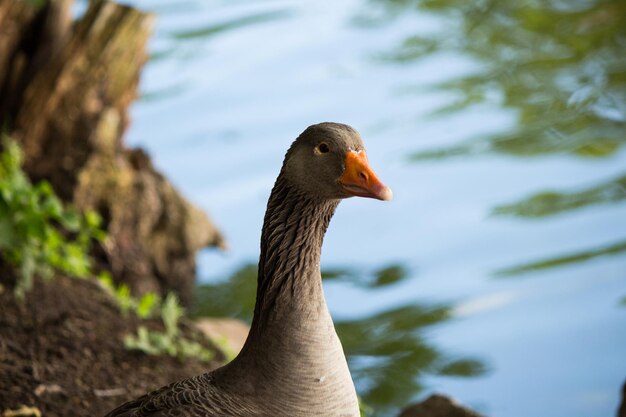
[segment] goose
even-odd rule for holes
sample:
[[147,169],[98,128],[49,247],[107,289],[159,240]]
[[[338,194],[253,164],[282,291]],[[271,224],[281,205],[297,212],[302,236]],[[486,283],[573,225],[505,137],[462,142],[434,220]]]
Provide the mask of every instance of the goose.
[[369,165],[363,143],[358,132],[346,124],[326,122],[310,126],[299,135],[287,152],[280,172],[270,195],[262,229],[256,301],[250,332],[242,350],[231,362],[213,371],[173,383],[122,405],[109,413],[105,417],[242,417],[277,416],[300,417],[356,417],[360,415],[356,392],[342,347],[326,304],[321,283],[320,259],[323,236],[341,199],[355,196],[386,200],[392,200],[392,191],[380,181]]

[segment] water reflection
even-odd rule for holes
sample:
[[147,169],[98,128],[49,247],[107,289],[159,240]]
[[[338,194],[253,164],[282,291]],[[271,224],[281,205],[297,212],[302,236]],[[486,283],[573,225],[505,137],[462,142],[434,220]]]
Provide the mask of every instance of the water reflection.
[[[429,374],[462,377],[478,376],[486,372],[486,366],[478,359],[450,357],[428,341],[424,334],[426,327],[445,322],[451,318],[451,306],[442,304],[414,303],[353,320],[336,320],[336,328],[345,349],[358,392],[364,403],[374,410],[376,416],[391,415],[423,390],[422,376]],[[247,264],[235,272],[228,280],[219,283],[202,285],[197,288],[192,312],[196,316],[236,317],[250,323],[253,314],[257,275],[256,264]],[[367,288],[394,285],[409,276],[407,267],[394,264],[369,273],[348,268],[336,268],[323,271],[323,279],[346,282]]]
[[563,212],[598,204],[616,203],[626,199],[626,175],[624,175],[589,188],[585,188],[578,191],[570,192],[544,191],[533,195],[523,200],[513,203],[499,206],[493,209],[493,214],[498,215],[511,215],[528,218],[535,218],[553,215]]
[[387,58],[393,62],[404,63],[420,59],[435,52],[454,51],[480,59],[482,71],[437,85],[436,88],[452,92],[458,97],[455,102],[437,111],[438,115],[453,112],[481,103],[500,105],[517,110],[519,123],[510,131],[440,149],[416,153],[414,159],[427,159],[492,152],[523,156],[565,152],[584,157],[604,157],[615,153],[626,141],[624,133],[626,117],[626,56],[623,52],[626,45],[626,3],[620,0],[609,1],[541,2],[504,2],[493,0],[467,2],[459,0],[375,1],[394,10],[398,8],[416,8],[450,17],[462,29],[431,36],[410,36]]
[[378,415],[391,415],[390,410],[407,404],[411,399],[420,394],[424,387],[420,377],[427,374],[470,377],[484,373],[486,368],[480,361],[471,359],[451,359],[425,338],[423,331],[426,327],[444,322],[452,316],[448,305],[411,304],[353,321],[340,321],[336,323],[337,331],[342,341],[359,394],[365,402],[376,410]]
[[[478,59],[481,63],[480,71],[436,85],[432,88],[454,93],[456,100],[432,113],[434,118],[465,110],[480,103],[513,109],[518,113],[517,123],[510,130],[446,147],[419,152],[412,155],[413,161],[493,153],[525,157],[562,153],[584,158],[606,158],[615,154],[626,142],[626,2],[593,0],[586,1],[510,2],[487,0],[468,2],[460,0],[408,0],[394,1],[376,0],[394,16],[399,10],[415,8],[448,18],[462,29],[425,36],[410,36],[393,52],[386,55],[388,61],[398,64],[408,63],[442,51],[452,51]],[[622,174],[603,183],[575,191],[540,191],[520,201],[494,207],[492,213],[496,215],[511,215],[523,218],[541,218],[593,205],[623,202],[626,197],[626,176]],[[626,249],[626,240],[574,253],[547,258],[499,270],[496,275],[509,276],[568,265],[607,255],[623,254]]]
[[409,277],[409,271],[406,266],[399,264],[393,264],[375,271],[372,274],[368,274],[367,271],[358,271],[355,269],[339,268],[322,270],[322,278],[325,280],[339,281],[353,284],[362,287],[371,289],[385,286],[401,282]]
[[616,255],[626,252],[626,240],[598,248],[592,248],[587,250],[569,254],[557,256],[502,269],[496,271],[496,275],[501,276],[515,276],[529,272],[543,270],[567,265],[585,261],[603,256]]
[[140,101],[147,102],[156,101],[171,98],[175,96],[180,94],[185,91],[185,87],[181,83],[176,85],[170,86],[160,89],[161,90],[143,92],[139,98]]
[[290,14],[282,9],[278,11],[264,12],[235,18],[231,20],[221,21],[217,23],[207,25],[200,27],[172,32],[171,37],[181,40],[199,38],[206,38],[231,30],[254,24],[263,23],[272,20],[286,17]]

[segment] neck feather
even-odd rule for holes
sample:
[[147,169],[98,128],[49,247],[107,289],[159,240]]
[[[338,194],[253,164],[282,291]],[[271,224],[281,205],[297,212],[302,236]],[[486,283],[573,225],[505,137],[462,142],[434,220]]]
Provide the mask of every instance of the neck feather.
[[257,415],[309,416],[313,415],[359,417],[358,402],[343,350],[336,333],[324,299],[319,264],[323,237],[339,201],[320,200],[312,199],[290,184],[281,172],[271,193],[262,231],[257,294],[254,317],[248,338],[238,357],[221,369],[222,383],[241,390],[243,381],[252,381],[249,390],[266,412]]
[[287,181],[282,171],[270,195],[261,236],[261,251],[259,265],[257,295],[254,318],[257,325],[285,313],[291,314],[317,301],[310,296],[318,295],[323,298],[321,291],[319,263],[323,238],[339,200],[317,200],[305,195]]

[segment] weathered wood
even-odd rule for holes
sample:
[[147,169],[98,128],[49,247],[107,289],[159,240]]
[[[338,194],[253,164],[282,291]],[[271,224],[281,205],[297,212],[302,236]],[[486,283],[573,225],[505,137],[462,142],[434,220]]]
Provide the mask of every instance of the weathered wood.
[[16,88],[20,81],[20,74],[24,73],[29,54],[25,51],[28,37],[34,25],[34,21],[37,14],[36,10],[19,1],[9,0],[0,0],[0,126],[4,126],[7,122],[14,105],[13,101],[20,95]]
[[97,254],[103,267],[112,271],[116,280],[128,282],[136,292],[175,290],[184,301],[189,301],[195,278],[195,253],[200,247],[222,244],[222,238],[206,215],[188,203],[152,166],[148,157],[142,151],[126,149],[121,139],[129,123],[128,108],[136,97],[141,68],[148,58],[145,47],[151,31],[152,17],[133,8],[102,0],[91,1],[83,17],[72,25],[70,18],[71,0],[51,0],[38,9],[20,0],[0,0],[0,75],[0,124],[9,127],[10,134],[21,142],[25,156],[25,170],[33,180],[47,179],[61,198],[83,209],[92,208],[103,214],[110,237]]
[[70,13],[73,0],[53,0],[38,9],[23,1],[3,0],[0,3],[0,115],[5,116],[0,120],[7,122],[15,116],[15,111],[19,108],[24,89],[42,66],[62,48],[70,32],[71,20]]
[[[140,69],[147,58],[144,47],[150,33],[151,17],[131,8],[104,1],[93,1],[66,43],[61,46],[56,45],[56,53],[47,44],[44,53],[39,47],[32,61],[38,67],[22,94],[20,105],[14,111],[13,132],[22,142],[26,156],[25,165],[28,172],[34,179],[45,178],[51,180],[57,192],[65,199],[69,199],[77,181],[76,174],[86,162],[100,138],[100,133],[96,128],[106,119],[111,128],[116,148],[121,149],[121,137],[128,124],[127,108],[136,95]],[[59,2],[59,7],[69,7],[69,2]],[[50,6],[48,10],[52,12],[57,8]]]

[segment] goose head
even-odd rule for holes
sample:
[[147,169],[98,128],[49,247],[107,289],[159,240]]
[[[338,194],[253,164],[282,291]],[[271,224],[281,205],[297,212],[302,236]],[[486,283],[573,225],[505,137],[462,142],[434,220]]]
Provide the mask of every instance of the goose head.
[[372,198],[387,201],[392,199],[392,190],[381,182],[369,164],[363,142],[358,132],[350,126],[344,124],[325,122],[308,127],[296,140],[287,153],[283,167],[286,178],[299,189],[310,196],[328,200],[337,199],[342,199],[355,196]]

